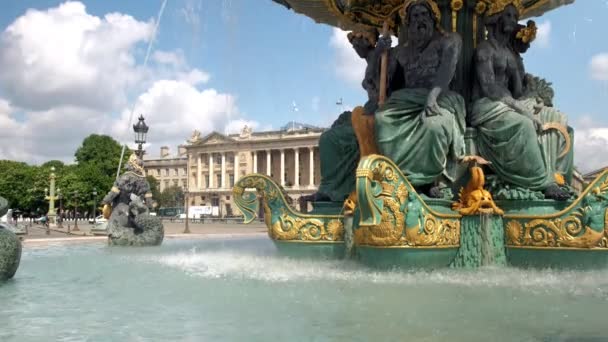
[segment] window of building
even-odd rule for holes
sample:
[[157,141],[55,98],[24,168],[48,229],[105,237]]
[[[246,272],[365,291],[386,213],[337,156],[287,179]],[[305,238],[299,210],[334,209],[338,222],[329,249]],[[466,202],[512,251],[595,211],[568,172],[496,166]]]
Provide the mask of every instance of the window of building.
[[177,187],[178,185],[178,180],[173,180],[173,185]]
[[169,176],[170,174],[169,175],[169,170],[167,167],[165,170],[165,176]]
[[215,184],[217,188],[221,187],[222,183],[221,185],[221,174],[217,174],[219,175],[216,175],[216,184]]
[[159,169],[156,170],[156,175],[160,177],[161,175],[161,170]]
[[204,186],[208,188],[209,188],[209,175],[205,175],[204,178],[205,176],[205,184]]
[[174,170],[174,175],[177,176],[179,175],[179,171],[176,167]]
[[230,188],[234,187],[234,174],[231,173],[229,176],[229,186]]
[[164,189],[167,189],[169,186],[169,180],[165,180],[164,183]]

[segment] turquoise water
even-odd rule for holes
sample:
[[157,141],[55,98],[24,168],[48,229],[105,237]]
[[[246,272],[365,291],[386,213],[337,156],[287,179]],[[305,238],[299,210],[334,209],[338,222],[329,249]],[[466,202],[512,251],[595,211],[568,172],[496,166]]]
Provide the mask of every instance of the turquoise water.
[[134,249],[111,248],[98,244],[26,247],[16,279],[0,286],[0,341],[370,341],[606,341],[608,317],[608,271],[585,272],[529,271],[510,269],[484,269],[476,271],[448,270],[432,272],[375,272],[352,262],[292,260],[277,256],[272,244],[266,237],[228,240],[166,240],[162,247]]

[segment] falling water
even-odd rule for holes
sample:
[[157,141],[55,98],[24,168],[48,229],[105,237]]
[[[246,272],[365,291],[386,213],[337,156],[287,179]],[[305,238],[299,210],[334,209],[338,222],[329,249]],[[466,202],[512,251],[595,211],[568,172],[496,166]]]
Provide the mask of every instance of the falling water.
[[494,256],[492,242],[492,233],[491,231],[492,227],[491,214],[480,212],[479,223],[480,223],[481,251],[481,265],[484,266],[494,265]]
[[[167,0],[163,0],[160,9],[158,13],[157,20],[155,24],[151,39],[149,41],[143,65],[143,69],[145,69],[147,65],[148,61],[152,48],[160,23],[164,10],[166,6]],[[116,177],[118,179],[122,165],[122,162],[127,144],[123,144]],[[134,103],[129,116],[128,124],[126,128],[128,133],[130,129],[132,122],[133,116],[135,109],[135,105]]]

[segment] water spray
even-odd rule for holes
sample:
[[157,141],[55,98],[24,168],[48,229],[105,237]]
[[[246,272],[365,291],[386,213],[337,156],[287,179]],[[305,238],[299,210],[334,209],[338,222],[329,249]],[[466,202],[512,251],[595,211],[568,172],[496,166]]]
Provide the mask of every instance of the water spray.
[[[157,18],[151,38],[149,42],[144,60],[143,67],[145,70],[147,64],[158,29],[164,10],[166,6],[167,0],[163,0]],[[119,165],[117,170],[116,179],[118,179],[122,165],[123,160],[126,147],[126,142],[122,147],[121,154],[119,162]],[[127,127],[127,132],[131,126],[134,112],[135,110],[135,104],[133,104],[130,114]],[[142,158],[143,160],[143,153]]]

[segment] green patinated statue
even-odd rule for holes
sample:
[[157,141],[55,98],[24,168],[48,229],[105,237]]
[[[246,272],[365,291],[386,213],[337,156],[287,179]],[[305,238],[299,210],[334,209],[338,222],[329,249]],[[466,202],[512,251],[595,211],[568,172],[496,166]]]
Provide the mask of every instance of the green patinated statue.
[[[306,200],[343,202],[355,188],[355,174],[360,154],[360,150],[353,125],[351,111],[344,111],[327,131],[322,134],[319,141],[321,181],[318,192],[310,196],[305,197]],[[364,111],[373,114],[378,105],[379,73],[379,58],[375,48],[378,35],[376,30],[349,33],[348,38],[358,56],[366,61],[367,65],[362,85],[368,95],[368,100],[364,107]]]
[[[472,126],[477,128],[478,134],[476,144],[479,154],[492,163],[490,167],[505,183],[531,190],[539,190],[544,192],[546,198],[558,200],[567,200],[570,196],[569,192],[559,187],[554,176],[560,163],[547,146],[543,147],[539,142],[539,136],[543,131],[543,122],[564,121],[558,112],[546,106],[539,107],[538,97],[526,92],[526,76],[518,49],[513,38],[519,28],[518,22],[521,9],[517,7],[517,2],[505,2],[505,7],[487,12],[485,22],[489,37],[478,45],[475,56],[475,72],[477,81],[474,90],[474,97],[478,99],[473,103],[469,120]],[[539,110],[542,115],[535,115]]]
[[[388,87],[391,94],[387,101],[376,114],[376,141],[379,152],[394,161],[418,191],[433,197],[444,197],[442,188],[447,188],[456,177],[458,159],[464,156],[465,104],[463,97],[449,89],[461,51],[461,37],[456,33],[445,33],[440,27],[440,13],[435,2],[425,0],[409,1],[402,14],[403,25],[401,29],[407,36],[401,44],[392,49],[388,65]],[[390,37],[382,37],[378,44],[380,49],[387,49],[390,45]]]

